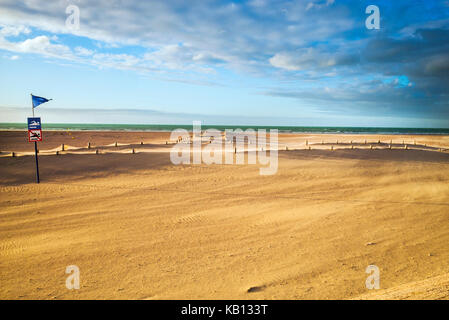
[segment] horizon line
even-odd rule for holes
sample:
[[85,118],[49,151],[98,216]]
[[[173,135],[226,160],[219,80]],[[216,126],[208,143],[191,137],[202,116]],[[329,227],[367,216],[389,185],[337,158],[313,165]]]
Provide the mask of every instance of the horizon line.
[[[330,125],[324,126],[315,126],[293,125],[248,125],[238,125],[228,124],[224,125],[220,124],[207,124],[201,123],[201,126],[205,126],[209,127],[213,126],[222,127],[230,126],[228,127],[254,127],[259,128],[259,127],[282,128],[355,128],[378,129],[414,129],[441,130],[449,130],[449,127],[408,127],[376,126],[334,126]],[[156,123],[144,124],[122,123],[80,123],[50,122],[41,125],[44,127],[47,125],[88,125],[93,126],[97,125],[106,126],[171,126],[169,127],[178,126],[182,126],[186,127],[194,125],[192,124],[178,124]],[[0,125],[22,125],[26,128],[28,122],[0,122]]]

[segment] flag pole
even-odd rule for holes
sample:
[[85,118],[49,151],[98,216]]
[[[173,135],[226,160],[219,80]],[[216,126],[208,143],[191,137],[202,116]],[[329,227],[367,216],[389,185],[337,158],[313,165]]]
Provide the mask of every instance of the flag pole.
[[32,94],[30,94],[31,96],[32,105],[31,103],[32,107],[32,114],[34,118],[34,107],[32,98]]
[[[37,143],[38,142],[34,141],[35,149],[35,153],[36,171],[36,176],[37,182],[39,185],[40,181],[39,174],[38,157],[38,152]],[[34,107],[33,103],[32,94],[31,95],[31,99],[32,105],[31,103],[32,109],[32,113],[34,118]]]

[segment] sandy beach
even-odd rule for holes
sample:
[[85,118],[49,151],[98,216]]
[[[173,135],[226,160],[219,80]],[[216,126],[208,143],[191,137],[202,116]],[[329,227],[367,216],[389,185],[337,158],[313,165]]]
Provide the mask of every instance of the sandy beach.
[[[449,299],[449,137],[444,135],[393,135],[279,134],[279,166],[276,175],[260,176],[258,165],[172,165],[170,155],[169,132],[109,132],[43,131],[44,142],[39,143],[41,183],[35,184],[34,145],[27,142],[25,131],[0,131],[0,299]],[[365,286],[368,265],[377,265],[380,271],[380,289],[368,290]],[[80,268],[80,290],[68,290],[65,284],[69,264]]]

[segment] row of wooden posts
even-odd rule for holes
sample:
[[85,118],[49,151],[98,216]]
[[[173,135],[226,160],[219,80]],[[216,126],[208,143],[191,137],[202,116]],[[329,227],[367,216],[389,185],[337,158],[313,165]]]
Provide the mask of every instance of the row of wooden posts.
[[[56,155],[60,155],[60,151],[66,151],[65,144],[61,144],[61,150],[56,150]],[[309,144],[308,140],[306,140],[305,145],[307,146],[306,150],[312,150],[312,148]],[[406,145],[404,139],[401,143],[405,146],[403,147],[405,150],[409,149],[407,143]],[[388,149],[392,149],[393,144],[391,139],[390,142],[388,146]],[[87,150],[92,148],[92,146],[90,142],[88,142],[87,146]],[[350,143],[351,145],[351,149],[354,149],[353,141],[351,139]],[[16,157],[16,153],[12,151],[11,155],[12,157]],[[334,146],[332,145],[331,144],[330,149],[332,151],[334,150]],[[118,147],[118,143],[116,141],[113,146]],[[287,145],[284,150],[288,151],[290,150]],[[95,154],[100,154],[99,150],[97,148]],[[370,143],[370,149],[373,149],[373,145],[374,144]],[[132,154],[136,153],[134,148],[132,148]],[[365,138],[364,143],[365,145],[369,143],[367,141]],[[236,146],[234,149],[234,153],[237,153],[237,149]],[[336,140],[336,144],[338,145],[341,141]],[[321,144],[322,145],[326,144],[325,143],[322,139]],[[377,143],[377,144],[381,144],[382,143],[379,139]],[[444,150],[441,148],[439,148],[439,152],[441,152]],[[140,142],[141,145],[144,145],[144,142]],[[166,145],[170,144],[168,143],[170,142],[166,141]],[[416,141],[414,141],[414,145],[416,145]],[[423,147],[427,147],[426,143]],[[260,150],[264,151],[264,147]],[[178,139],[178,142],[182,141]]]
[[[377,144],[381,144],[385,142],[381,142],[381,140],[380,139],[379,141],[378,139]],[[366,145],[367,144],[368,144],[367,140],[365,139],[363,143]],[[389,143],[391,146],[393,143],[393,141],[391,139]],[[337,140],[336,141],[337,146],[341,141]],[[323,146],[325,143],[323,140],[322,139],[321,143]],[[354,141],[352,139],[350,142],[351,146],[352,145]],[[402,140],[402,144],[405,145],[405,140]],[[308,145],[308,140],[306,140],[305,144]],[[414,140],[413,144],[416,145],[416,140]],[[425,147],[428,145],[424,144],[424,148]],[[330,143],[332,143],[331,141]],[[343,143],[345,143],[344,141]],[[357,143],[356,141],[355,143]],[[327,141],[326,143],[327,144]]]

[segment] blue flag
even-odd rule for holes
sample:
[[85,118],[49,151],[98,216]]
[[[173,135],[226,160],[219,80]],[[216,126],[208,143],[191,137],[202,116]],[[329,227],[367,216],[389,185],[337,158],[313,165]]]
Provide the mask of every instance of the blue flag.
[[53,99],[47,99],[42,97],[36,96],[35,96],[31,94],[32,98],[33,109],[34,108],[35,108],[41,104],[42,104],[51,100]]

